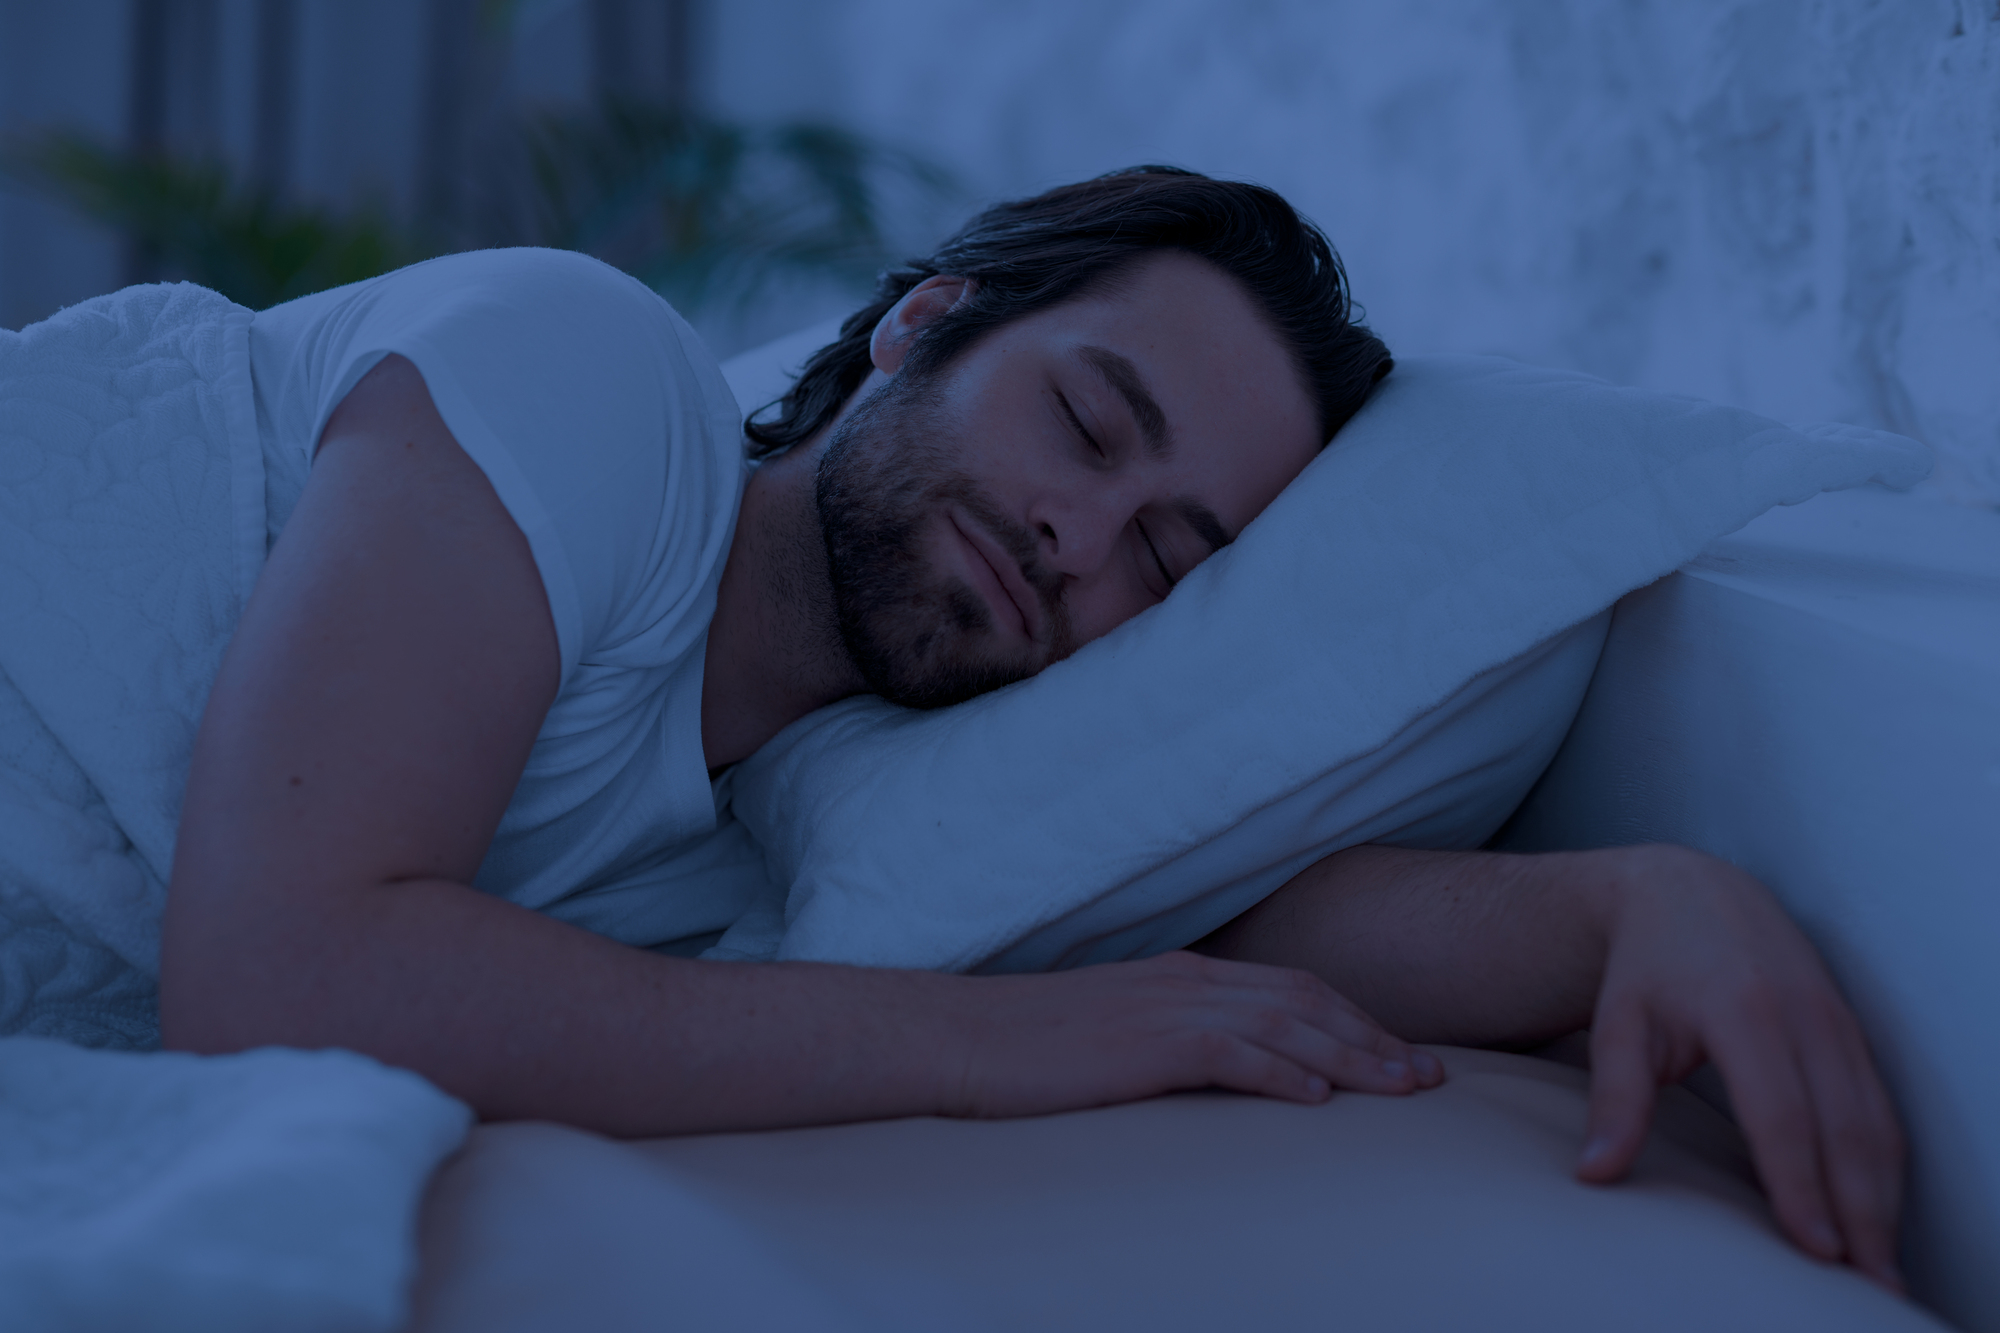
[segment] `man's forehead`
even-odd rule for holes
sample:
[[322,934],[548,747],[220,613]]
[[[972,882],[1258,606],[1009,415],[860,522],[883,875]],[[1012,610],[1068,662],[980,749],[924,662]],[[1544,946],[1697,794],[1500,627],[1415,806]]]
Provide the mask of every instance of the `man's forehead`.
[[1156,321],[1163,316],[1185,315],[1197,319],[1239,319],[1263,325],[1251,296],[1238,280],[1212,262],[1186,251],[1163,249],[1143,254],[1104,277],[1074,299],[1052,309],[1068,309],[1088,322]]
[[[1237,280],[1209,262],[1183,252],[1162,251],[1142,261],[1115,286],[1041,313],[1051,317],[1045,329],[1062,354],[1077,359],[1129,406],[1149,445],[1154,443],[1150,422],[1158,425],[1168,447],[1195,429],[1228,435],[1303,432],[1319,445],[1317,412],[1292,353]],[[1145,400],[1160,411],[1155,419]]]

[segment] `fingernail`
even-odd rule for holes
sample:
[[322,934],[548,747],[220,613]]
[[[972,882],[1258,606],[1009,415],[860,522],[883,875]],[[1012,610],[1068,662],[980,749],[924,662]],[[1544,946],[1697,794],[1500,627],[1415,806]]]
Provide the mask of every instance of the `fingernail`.
[[1815,1248],[1832,1257],[1838,1257],[1842,1248],[1840,1238],[1829,1223],[1819,1220],[1808,1229]]
[[1611,1151],[1611,1142],[1608,1136],[1598,1136],[1589,1139],[1583,1150],[1581,1160],[1584,1165],[1592,1165],[1606,1156]]
[[1308,1078],[1307,1087],[1308,1091],[1313,1097],[1324,1098],[1330,1093],[1329,1083],[1325,1079],[1315,1076]]
[[1426,1052],[1419,1051],[1414,1054],[1413,1063],[1421,1075],[1427,1079],[1438,1077],[1442,1072],[1441,1063],[1433,1056]]
[[1392,1079],[1400,1079],[1408,1073],[1408,1067],[1400,1061],[1384,1061],[1381,1067],[1383,1074]]

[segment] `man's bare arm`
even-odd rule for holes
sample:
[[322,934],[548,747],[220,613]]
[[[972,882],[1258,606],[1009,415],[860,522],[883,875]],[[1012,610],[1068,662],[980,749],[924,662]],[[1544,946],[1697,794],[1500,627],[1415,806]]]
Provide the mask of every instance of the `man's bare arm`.
[[1589,854],[1525,857],[1473,852],[1417,852],[1365,845],[1339,853],[1310,868],[1254,909],[1194,947],[1215,956],[1263,961],[1341,978],[1350,999],[1406,1040],[1489,1047],[1529,1047],[1590,1026],[1606,946],[1599,912],[1577,910],[1586,885],[1595,884]]
[[164,927],[160,1015],[168,1045],[213,1053],[265,1044],[348,1047],[421,1072],[489,1118],[536,1117],[628,1135],[809,1123],[914,1113],[1019,1114],[1097,1104],[1207,1083],[1302,1100],[1323,1100],[1331,1085],[1392,1092],[1418,1087],[1422,1060],[1317,980],[1300,973],[1185,955],[1045,977],[964,978],[833,966],[700,963],[626,948],[468,888],[510,798],[558,683],[556,636],[529,546],[482,474],[453,439],[413,365],[390,357],[360,382],[329,422],[307,487],[246,609],[210,698],[191,764]]
[[1407,1040],[1523,1047],[1590,1026],[1593,1073],[1591,1125],[1578,1175],[1601,1182],[1622,1176],[1642,1147],[1656,1091],[1711,1060],[1721,1072],[1781,1224],[1800,1246],[1827,1259],[1843,1258],[1893,1288],[1903,1149],[1897,1122],[1858,1026],[1813,949],[1760,884],[1731,865],[1683,848],[1651,846],[1529,856],[1355,847],[1317,863],[1250,912],[1195,947],[1216,956],[1310,970]]

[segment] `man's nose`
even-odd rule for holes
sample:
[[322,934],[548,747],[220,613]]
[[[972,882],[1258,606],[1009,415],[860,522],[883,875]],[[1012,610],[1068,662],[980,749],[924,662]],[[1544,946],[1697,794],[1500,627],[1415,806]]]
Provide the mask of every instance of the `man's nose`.
[[1115,553],[1118,540],[1137,508],[1132,497],[1123,493],[1123,488],[1105,488],[1089,495],[1068,495],[1053,491],[1037,497],[1028,516],[1044,564],[1052,571],[1069,578],[1086,577],[1103,569]]

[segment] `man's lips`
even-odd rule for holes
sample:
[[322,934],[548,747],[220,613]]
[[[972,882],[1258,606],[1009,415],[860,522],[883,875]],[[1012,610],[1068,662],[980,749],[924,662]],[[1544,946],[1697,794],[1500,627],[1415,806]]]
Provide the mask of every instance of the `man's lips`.
[[997,612],[1009,605],[1015,611],[1022,634],[1032,643],[1040,643],[1040,600],[1025,579],[1018,565],[983,527],[968,516],[963,521],[956,512],[947,511],[948,520],[972,554],[969,564],[976,581],[991,585],[982,589]]

